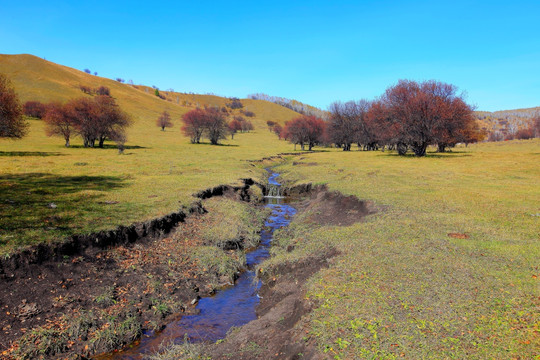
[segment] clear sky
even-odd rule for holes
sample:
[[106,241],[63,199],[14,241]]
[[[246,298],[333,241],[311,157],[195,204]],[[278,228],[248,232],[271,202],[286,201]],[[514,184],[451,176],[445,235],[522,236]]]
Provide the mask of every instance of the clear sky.
[[540,106],[540,0],[521,1],[277,1],[109,1],[0,1],[0,53],[9,54],[29,53],[77,69],[90,69],[105,77],[131,79],[136,83],[181,91],[243,97],[256,92],[296,99],[324,109],[334,100],[373,99],[400,79],[426,80],[434,79],[454,84],[467,93],[467,100],[482,110],[498,110]]

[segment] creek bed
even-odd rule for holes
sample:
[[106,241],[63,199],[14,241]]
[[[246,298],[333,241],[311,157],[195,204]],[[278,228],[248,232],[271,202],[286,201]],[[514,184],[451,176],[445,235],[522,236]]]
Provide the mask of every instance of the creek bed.
[[[270,256],[269,250],[275,230],[287,226],[296,212],[294,208],[286,203],[286,199],[278,196],[266,197],[266,207],[270,208],[272,212],[270,217],[266,220],[264,229],[261,233],[260,246],[246,254],[247,270],[240,275],[233,286],[219,291],[212,297],[201,298],[197,304],[198,314],[185,316],[168,324],[165,329],[157,333],[152,331],[145,332],[140,341],[125,350],[113,354],[107,359],[120,359],[125,360],[140,359],[159,350],[161,344],[183,343],[186,339],[190,342],[213,342],[225,338],[228,331],[233,327],[241,326],[256,319],[256,307],[259,303],[258,291],[261,285],[260,280],[256,279],[255,266]],[[280,185],[275,179],[280,175],[272,172],[269,179],[269,184],[277,189],[278,195]]]

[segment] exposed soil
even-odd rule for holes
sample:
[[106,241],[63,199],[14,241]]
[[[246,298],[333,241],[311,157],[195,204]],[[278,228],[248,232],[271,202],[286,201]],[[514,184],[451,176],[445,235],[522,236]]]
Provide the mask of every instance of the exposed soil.
[[[17,351],[21,337],[28,339],[24,346],[34,346],[42,350],[25,358],[59,358],[79,359],[115,349],[130,343],[141,335],[142,329],[158,329],[182,313],[196,313],[194,299],[211,295],[216,289],[215,274],[201,273],[188,255],[190,250],[203,244],[194,233],[203,225],[205,209],[197,202],[192,208],[149,222],[84,236],[74,236],[62,244],[37,246],[0,262],[0,359],[23,358]],[[260,291],[261,302],[257,310],[258,319],[234,331],[222,343],[208,347],[212,359],[269,359],[326,358],[317,351],[315,341],[307,337],[302,325],[302,317],[316,305],[306,300],[302,284],[322,267],[327,267],[336,250],[318,257],[296,263],[284,264],[274,272],[275,277],[263,279],[263,286]],[[300,210],[306,214],[308,220],[318,224],[349,225],[374,212],[372,205],[351,197],[308,184],[284,189],[286,194],[298,198],[310,194],[310,198],[300,203]],[[39,327],[50,332],[53,338],[65,336],[68,329],[73,329],[73,321],[84,318],[85,313],[92,318],[91,333],[79,333],[59,347],[44,347],[42,338],[32,338],[27,335]],[[253,199],[249,186],[258,185],[246,178],[243,186],[220,186],[193,194],[201,199],[217,196],[233,197],[239,200],[249,201]],[[137,325],[122,333],[113,332],[116,338],[96,341],[96,334],[113,334],[111,327],[135,319]],[[224,279],[222,285],[226,285],[229,279]]]
[[[197,229],[203,226],[205,210],[199,202],[189,209],[148,222],[90,235],[72,237],[61,244],[35,246],[0,262],[0,359],[24,358],[17,350],[21,337],[26,334],[27,341],[21,347],[36,347],[36,354],[26,355],[27,358],[78,358],[118,348],[131,342],[140,336],[142,329],[158,329],[170,321],[170,317],[183,313],[192,313],[196,311],[192,302],[199,297],[211,295],[216,288],[227,285],[230,279],[223,279],[223,284],[215,283],[214,274],[202,273],[188,255],[192,248],[202,245],[202,240],[195,235]],[[196,194],[201,199],[213,196],[230,196],[244,201],[252,198],[248,187],[254,182],[245,180],[242,187],[221,186]],[[79,337],[70,335],[69,341],[61,341],[77,319],[84,319],[84,314],[90,314],[92,324],[87,324],[91,333],[81,332]],[[127,320],[137,324],[124,332],[115,331],[102,341],[92,341],[97,333],[105,334],[108,329]],[[50,333],[52,345],[45,345],[43,338],[30,338],[28,334],[40,327]],[[40,356],[38,349],[45,349]],[[180,222],[182,226],[174,228]]]
[[263,279],[263,285],[260,290],[261,301],[257,309],[257,319],[230,333],[224,341],[218,344],[209,346],[208,353],[212,359],[325,359],[326,357],[318,351],[315,342],[311,339],[305,337],[307,333],[302,327],[302,316],[310,312],[315,304],[305,299],[305,292],[302,285],[306,280],[320,269],[327,266],[337,252],[333,250],[316,258],[311,258],[300,262],[283,264],[273,271],[273,277]]
[[300,202],[299,209],[307,214],[307,220],[320,225],[327,225],[348,226],[360,221],[367,215],[373,214],[380,210],[372,202],[359,200],[356,196],[346,196],[336,191],[331,192],[327,190],[326,186],[316,186],[314,187],[310,184],[303,184],[291,188],[285,189],[284,192],[288,197],[300,197],[309,194],[310,198]]

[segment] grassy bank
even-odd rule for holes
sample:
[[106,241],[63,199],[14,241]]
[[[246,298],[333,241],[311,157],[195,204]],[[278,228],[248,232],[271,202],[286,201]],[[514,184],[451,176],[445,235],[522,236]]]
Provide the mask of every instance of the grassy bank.
[[321,350],[335,359],[361,358],[464,358],[531,359],[539,355],[539,271],[540,247],[539,237],[540,171],[538,161],[540,141],[534,140],[479,145],[461,148],[447,154],[430,154],[427,158],[399,157],[392,153],[372,152],[326,152],[309,155],[293,166],[292,161],[276,168],[292,183],[326,183],[330,189],[374,201],[381,211],[349,227],[322,226],[310,221],[309,213],[296,219],[288,232],[281,234],[281,249],[294,242],[295,250],[291,252],[275,249],[276,257],[262,265],[268,268],[282,261],[289,261],[319,253],[332,246],[342,252],[332,267],[322,271],[308,283],[308,298],[320,304],[310,316],[307,339],[315,337]]

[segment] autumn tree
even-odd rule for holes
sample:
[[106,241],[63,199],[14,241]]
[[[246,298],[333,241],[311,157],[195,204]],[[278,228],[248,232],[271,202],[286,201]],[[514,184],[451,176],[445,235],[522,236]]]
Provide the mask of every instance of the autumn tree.
[[64,138],[66,147],[70,147],[70,139],[76,132],[74,121],[70,117],[65,106],[57,102],[52,103],[48,104],[44,119],[46,125],[45,130],[47,136],[60,136]]
[[182,117],[182,120],[184,124],[181,130],[186,136],[190,137],[191,143],[199,143],[202,136],[206,127],[207,115],[205,110],[198,108],[185,113]]
[[299,144],[302,150],[304,150],[306,143],[308,146],[308,150],[311,151],[313,146],[320,142],[322,136],[326,125],[324,121],[314,116],[307,116],[303,115],[286,123],[283,131],[286,139],[295,144]]
[[95,125],[98,143],[99,148],[103,148],[105,140],[109,140],[116,141],[121,138],[125,143],[126,133],[126,129],[131,125],[131,121],[129,115],[121,110],[112,97],[101,95],[103,96],[97,96],[93,99],[96,105]]
[[95,147],[96,140],[99,147],[103,147],[104,143],[107,139],[114,140],[125,135],[125,130],[131,123],[128,115],[122,111],[111,97],[101,95],[92,99],[86,98],[80,98],[72,100],[66,104],[66,111],[77,131],[83,139],[83,143],[85,147]]
[[242,122],[242,132],[248,132],[255,129],[251,121],[247,120],[246,120]]
[[269,129],[269,131],[273,132],[271,131],[273,131],[273,127],[277,124],[275,123],[277,122],[269,120],[266,122]]
[[345,103],[337,102],[332,103],[329,107],[329,111],[331,115],[328,124],[328,134],[329,140],[338,146],[343,148],[344,151],[351,151],[351,144],[356,142],[359,146],[363,145],[365,149],[374,149],[376,145],[377,141],[372,130],[366,121],[366,115],[370,107],[370,103],[366,100],[361,100],[357,101],[350,101]]
[[46,105],[38,101],[27,101],[23,106],[23,111],[24,115],[31,117],[42,119],[44,116],[46,112]]
[[234,98],[230,98],[231,102],[226,104],[229,108],[234,109],[238,109],[243,108],[243,104],[241,102],[239,98],[238,98],[232,97]]
[[22,138],[27,132],[28,124],[24,121],[22,109],[18,97],[9,80],[5,75],[0,74],[0,137],[15,138]]
[[230,133],[232,138],[235,136],[233,135],[237,133],[237,132],[242,130],[242,123],[235,117],[228,125],[229,133]]
[[170,115],[167,111],[163,111],[157,119],[156,121],[156,125],[162,129],[162,131],[164,131],[166,127],[173,127],[173,123],[172,123]]
[[226,120],[222,113],[218,109],[214,108],[209,108],[205,110],[206,116],[205,133],[207,137],[213,145],[217,145],[221,139],[226,139],[227,125]]
[[96,118],[95,104],[91,98],[78,98],[70,101],[66,104],[66,111],[67,115],[70,119],[80,135],[83,139],[84,147],[94,147],[97,136],[95,122],[96,124],[95,116]]
[[533,120],[531,126],[533,130],[534,134],[535,137],[540,138],[540,115],[537,115]]
[[281,140],[283,136],[282,137],[283,131],[283,127],[278,123],[276,123],[273,127],[272,129],[274,133],[278,136],[279,140]]
[[465,124],[474,120],[472,107],[466,104],[462,95],[457,95],[457,88],[453,85],[432,80],[419,83],[407,80],[400,80],[397,85],[388,88],[381,98],[377,111],[381,111],[379,115],[379,131],[383,137],[392,138],[397,144],[398,148],[409,147],[413,150],[416,156],[425,156],[428,145],[441,143],[441,146],[447,146],[451,142],[456,141],[459,130],[464,128]]

